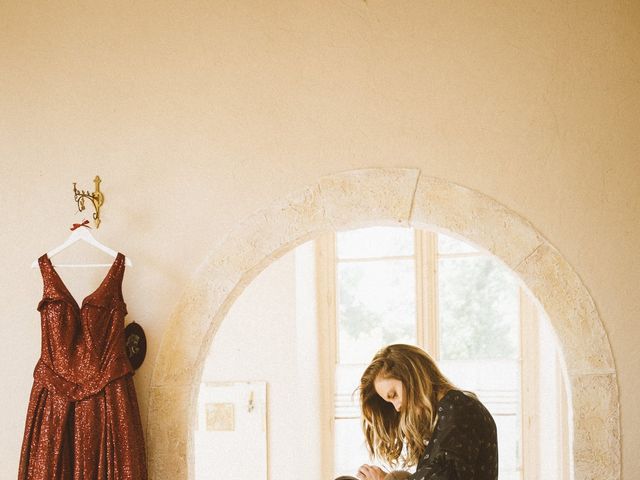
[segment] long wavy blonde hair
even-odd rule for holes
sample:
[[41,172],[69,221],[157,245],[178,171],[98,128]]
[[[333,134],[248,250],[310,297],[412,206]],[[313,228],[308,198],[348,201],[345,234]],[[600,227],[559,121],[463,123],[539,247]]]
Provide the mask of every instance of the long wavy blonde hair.
[[[417,464],[426,448],[424,441],[431,438],[437,419],[437,405],[439,396],[456,387],[443,375],[432,358],[419,347],[403,344],[394,344],[381,349],[375,356],[362,375],[360,383],[360,402],[362,413],[362,425],[368,450],[373,457],[380,458],[393,468],[401,462],[404,467]],[[403,386],[402,407],[398,413],[393,406],[378,395],[374,387],[374,381],[379,377],[383,379],[395,379],[401,381]],[[403,446],[407,449],[403,455]]]

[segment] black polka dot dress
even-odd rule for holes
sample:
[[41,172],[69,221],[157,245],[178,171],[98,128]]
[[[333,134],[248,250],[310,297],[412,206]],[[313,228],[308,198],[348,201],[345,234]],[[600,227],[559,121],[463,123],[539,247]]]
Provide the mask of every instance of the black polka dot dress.
[[437,408],[438,419],[433,435],[410,480],[498,480],[498,454],[496,425],[491,415],[480,401],[458,390],[450,390],[441,400]]

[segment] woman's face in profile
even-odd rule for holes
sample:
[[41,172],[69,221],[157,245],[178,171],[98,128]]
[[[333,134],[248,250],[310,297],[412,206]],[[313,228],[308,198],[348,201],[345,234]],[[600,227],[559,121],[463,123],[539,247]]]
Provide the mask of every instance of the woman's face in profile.
[[392,378],[384,378],[379,375],[374,381],[374,387],[379,396],[384,400],[394,405],[395,410],[399,412],[402,406],[404,391],[403,383],[400,380]]

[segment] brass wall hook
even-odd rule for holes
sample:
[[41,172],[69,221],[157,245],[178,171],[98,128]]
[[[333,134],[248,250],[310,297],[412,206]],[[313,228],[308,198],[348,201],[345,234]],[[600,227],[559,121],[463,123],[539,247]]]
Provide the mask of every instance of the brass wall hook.
[[73,183],[74,193],[74,198],[78,205],[79,211],[83,211],[85,208],[84,202],[86,197],[91,201],[94,207],[95,211],[93,214],[93,218],[95,222],[96,228],[99,228],[100,222],[100,208],[104,202],[104,196],[100,190],[100,184],[101,180],[99,176],[96,176],[94,180],[95,187],[95,191],[92,193],[88,191],[78,190],[76,187],[76,182]]

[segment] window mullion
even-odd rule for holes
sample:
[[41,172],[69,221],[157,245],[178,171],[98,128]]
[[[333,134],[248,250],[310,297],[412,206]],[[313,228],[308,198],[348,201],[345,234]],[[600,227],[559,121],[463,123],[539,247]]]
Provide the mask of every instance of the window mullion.
[[337,344],[337,299],[336,250],[335,246],[336,236],[334,232],[329,232],[318,237],[316,241],[316,267],[318,331],[320,359],[320,383],[326,387],[322,389],[323,395],[321,400],[322,418],[320,453],[322,460],[322,478],[331,478],[335,475],[333,469],[334,464],[335,408],[335,370],[338,359]]
[[439,326],[438,317],[438,275],[437,232],[422,231],[422,242],[423,260],[422,264],[423,276],[423,293],[422,291],[424,309],[425,313],[424,320],[425,345],[426,349],[434,359],[439,360],[440,356]]
[[538,403],[539,393],[538,370],[539,361],[538,344],[539,333],[538,328],[538,319],[533,305],[521,287],[519,291],[520,301],[520,346],[521,356],[520,360],[521,372],[521,442],[520,467],[521,475],[526,475],[527,478],[538,478],[539,453],[538,449],[539,429],[539,420]]
[[415,268],[416,322],[416,342],[419,347],[426,349],[427,339],[427,323],[426,319],[427,315],[425,305],[425,284],[427,280],[425,274],[425,264],[424,259],[425,255],[424,246],[424,236],[426,232],[415,228],[414,235]]

